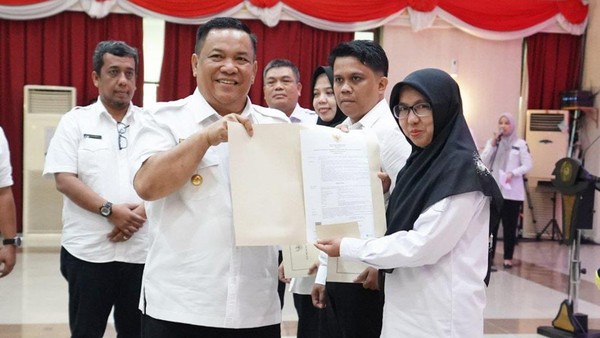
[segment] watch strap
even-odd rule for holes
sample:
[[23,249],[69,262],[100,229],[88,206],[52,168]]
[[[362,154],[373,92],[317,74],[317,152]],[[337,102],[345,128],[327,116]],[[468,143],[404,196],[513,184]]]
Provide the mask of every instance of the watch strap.
[[21,237],[17,236],[13,237],[15,238],[4,239],[2,240],[2,244],[5,245],[13,245],[19,247],[21,246],[21,241],[22,243]]

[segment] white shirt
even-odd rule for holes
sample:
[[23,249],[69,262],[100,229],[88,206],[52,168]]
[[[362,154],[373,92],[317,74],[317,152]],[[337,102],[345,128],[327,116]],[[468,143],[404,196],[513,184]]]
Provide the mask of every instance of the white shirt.
[[[382,170],[388,174],[392,182],[390,187],[389,194],[393,190],[398,173],[405,164],[412,150],[410,145],[401,131],[389,108],[387,101],[383,99],[358,121],[352,125],[350,118],[347,118],[341,123],[347,126],[351,130],[369,130],[375,133],[378,140],[380,153],[380,158]],[[321,252],[319,256],[320,263],[316,278],[316,283],[325,284],[327,272],[327,255]]]
[[296,106],[293,111],[289,118],[292,123],[293,123],[316,124],[318,116],[317,116],[316,112],[313,111],[309,109],[303,108],[297,103]]
[[[229,155],[227,142],[208,149],[197,168],[197,173],[203,177],[202,185],[195,186],[188,182],[177,191],[161,199],[147,203],[148,220],[155,227],[156,233],[153,239],[144,271],[140,309],[151,317],[162,320],[195,325],[225,328],[247,328],[274,325],[281,322],[281,312],[277,289],[278,273],[277,269],[278,251],[276,246],[235,247],[229,169]],[[196,89],[192,95],[181,100],[159,104],[148,109],[135,148],[135,171],[139,169],[145,160],[156,153],[170,150],[182,140],[216,122],[220,117]],[[249,98],[242,115],[250,118],[253,123],[275,123],[290,122],[281,111],[252,105]]]
[[400,231],[381,238],[367,240],[344,238],[341,243],[340,252],[342,258],[360,261],[377,268],[394,268],[392,273],[386,275],[382,338],[409,337],[440,337],[469,338],[483,337],[483,312],[486,301],[484,278],[487,272],[488,250],[489,212],[490,199],[482,193],[477,191],[448,197],[438,202],[423,212],[416,221],[412,231]]
[[[133,125],[141,110],[131,104],[122,122],[129,126],[124,134],[129,146],[119,151],[119,139],[116,122],[98,99],[97,103],[84,107],[76,107],[62,117],[51,141],[45,161],[44,176],[49,177],[61,172],[77,174],[79,179],[92,190],[113,204],[142,202],[135,192],[130,179],[129,156],[135,136]],[[112,242],[106,237],[114,227],[105,217],[81,208],[67,197],[63,195],[63,209],[62,213],[63,227],[61,245],[72,255],[82,260],[97,263],[117,261],[131,263],[144,263],[147,251],[147,223],[126,242]]]
[[[517,138],[512,144],[510,152],[504,154],[496,153],[496,158],[490,167],[490,161],[499,147],[493,147],[491,139],[487,141],[484,149],[481,154],[481,159],[491,171],[496,182],[500,182],[499,175],[500,169],[507,173],[510,172],[513,176],[511,180],[508,184],[509,189],[502,184],[498,184],[504,199],[518,201],[524,201],[525,196],[524,175],[532,169],[532,159],[526,142],[522,139]],[[498,163],[502,162],[498,160],[500,156],[505,156],[505,168],[499,168]]]
[[400,170],[404,165],[412,150],[410,145],[401,131],[396,121],[391,112],[387,101],[384,99],[377,104],[365,115],[353,125],[350,118],[346,118],[342,123],[350,129],[365,130],[370,130],[374,132],[379,142],[381,166],[383,171],[387,173],[391,179],[392,183],[390,190],[390,194],[394,187],[397,175]]
[[3,130],[0,126],[0,188],[8,187],[13,185],[12,172],[12,168],[10,162],[10,153],[7,140]]

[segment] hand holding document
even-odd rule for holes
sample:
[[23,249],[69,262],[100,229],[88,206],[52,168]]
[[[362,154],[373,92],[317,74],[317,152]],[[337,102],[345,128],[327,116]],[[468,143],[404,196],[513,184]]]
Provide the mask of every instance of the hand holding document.
[[283,260],[285,275],[286,278],[301,277],[307,277],[311,266],[319,261],[319,251],[313,246],[315,245],[305,243],[305,244],[290,245],[282,247],[283,255]]
[[507,180],[507,174],[504,170],[500,169],[498,173],[499,173],[499,182],[502,187],[506,190],[510,190],[512,189],[510,184]]
[[[338,257],[328,257],[327,268],[327,281],[340,282],[354,282],[355,278],[362,272],[364,271],[367,265],[357,262],[344,260]],[[359,227],[357,222],[351,222],[347,223],[320,225],[315,228],[319,239],[326,239],[347,237],[360,238],[360,234]]]
[[[306,276],[308,268],[315,262],[318,254],[312,243],[316,241],[318,228],[324,226],[352,223],[356,230],[351,237],[368,238],[382,236],[385,231],[385,212],[381,182],[377,175],[380,169],[378,144],[375,135],[366,131],[343,132],[334,128],[288,124],[254,125],[254,134],[251,138],[239,124],[231,123],[227,126],[229,131],[230,169],[233,211],[236,245],[280,245],[284,247],[284,265],[286,277]],[[346,275],[359,273],[365,268],[355,269],[355,264],[336,261],[332,271]],[[346,230],[340,230],[327,237],[341,237],[347,234]]]

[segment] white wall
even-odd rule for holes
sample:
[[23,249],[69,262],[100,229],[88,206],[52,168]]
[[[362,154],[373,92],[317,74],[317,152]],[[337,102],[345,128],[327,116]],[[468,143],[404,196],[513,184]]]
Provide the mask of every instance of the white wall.
[[[430,67],[439,68],[450,73],[451,60],[457,60],[457,81],[460,85],[465,115],[479,147],[483,147],[486,141],[497,128],[497,118],[503,112],[512,112],[515,116],[519,116],[522,46],[522,40],[498,41],[480,39],[454,28],[435,28],[414,33],[409,27],[391,26],[383,27],[383,37],[381,41],[390,61],[389,84],[387,92],[387,98],[394,84],[400,81],[412,71]],[[521,136],[524,129],[524,115],[519,126]]]

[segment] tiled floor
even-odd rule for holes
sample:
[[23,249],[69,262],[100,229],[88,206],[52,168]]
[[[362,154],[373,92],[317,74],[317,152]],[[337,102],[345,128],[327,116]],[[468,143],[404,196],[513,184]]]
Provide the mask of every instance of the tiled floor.
[[[488,300],[485,312],[485,329],[486,337],[503,338],[524,338],[543,337],[536,334],[538,326],[550,326],[559,308],[560,303],[567,298],[569,260],[568,247],[553,241],[521,241],[515,251],[515,266],[510,270],[501,270],[493,274],[491,284],[487,290]],[[67,298],[66,283],[59,274],[58,248],[24,248],[18,256],[18,265],[11,275],[0,280],[0,338],[68,337]],[[579,312],[588,314],[590,328],[600,330],[600,292],[593,283],[593,271],[600,267],[600,245],[584,244],[581,248],[581,267],[587,269],[588,274],[583,275],[580,284],[579,298],[576,302]],[[288,293],[283,313],[282,333],[286,337],[294,337],[297,319],[291,298]],[[110,323],[105,337],[115,337],[115,331]],[[497,262],[501,262],[501,244],[497,256]]]

